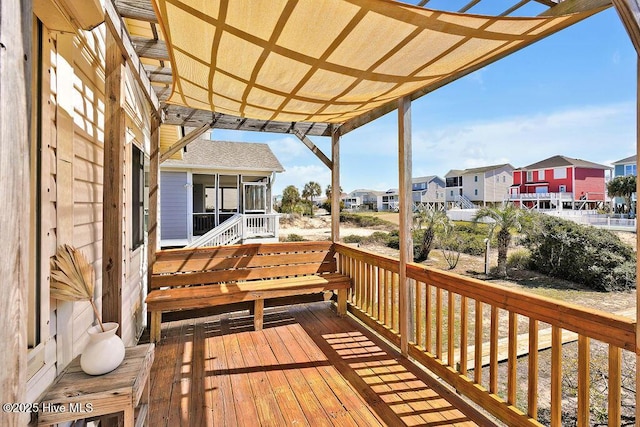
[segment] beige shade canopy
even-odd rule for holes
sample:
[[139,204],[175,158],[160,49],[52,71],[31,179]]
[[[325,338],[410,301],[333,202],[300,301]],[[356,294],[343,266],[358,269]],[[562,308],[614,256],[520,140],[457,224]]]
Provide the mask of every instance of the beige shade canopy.
[[523,47],[598,12],[602,8],[556,17],[493,17],[436,11],[388,0],[152,0],[168,47],[173,69],[173,90],[168,103],[245,118],[289,122],[342,123],[401,97],[441,86],[443,82]]

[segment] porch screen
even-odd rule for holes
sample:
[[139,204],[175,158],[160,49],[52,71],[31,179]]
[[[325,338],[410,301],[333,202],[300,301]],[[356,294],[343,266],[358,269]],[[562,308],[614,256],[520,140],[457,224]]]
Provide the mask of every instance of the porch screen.
[[169,50],[173,74],[173,92],[167,102],[247,118],[266,120],[341,123],[409,94],[423,94],[566,27],[599,11],[603,8],[557,17],[496,17],[436,11],[388,0],[152,0]]

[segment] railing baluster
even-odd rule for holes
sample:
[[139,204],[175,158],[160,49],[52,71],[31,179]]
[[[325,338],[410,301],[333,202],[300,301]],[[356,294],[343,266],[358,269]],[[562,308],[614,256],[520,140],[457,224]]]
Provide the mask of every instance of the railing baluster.
[[378,297],[377,298],[377,320],[382,322],[383,316],[383,308],[384,306],[383,301],[385,296],[383,292],[382,285],[383,280],[381,268],[378,266],[376,266],[375,269],[377,284],[377,293]]
[[560,328],[556,326],[552,326],[552,338],[551,371],[551,426],[553,427],[561,425],[561,418],[562,382],[562,332]]
[[356,269],[357,273],[358,293],[357,291],[358,301],[358,308],[363,309],[364,288],[363,275],[364,270],[363,269],[363,261],[357,260]]
[[534,419],[537,419],[537,415],[538,377],[538,321],[530,318],[529,321],[529,344],[528,367],[528,415]]
[[608,383],[608,426],[613,427],[619,427],[621,423],[621,379],[622,357],[622,352],[621,348],[609,344],[609,363],[608,372],[609,376]]
[[389,315],[388,315],[390,304],[390,296],[389,292],[391,277],[391,272],[387,270],[384,270],[384,325],[389,327]]
[[577,398],[578,402],[577,417],[577,421],[578,427],[585,427],[590,425],[590,368],[590,340],[587,336],[580,335],[578,338],[578,389]]
[[517,377],[517,337],[518,333],[517,314],[513,312],[509,312],[508,361],[507,402],[512,405],[516,405]]
[[490,337],[490,379],[489,388],[491,393],[497,394],[498,376],[498,308],[492,305],[491,308]]
[[425,284],[425,309],[426,313],[425,332],[425,347],[427,352],[432,352],[432,323],[433,319],[432,300],[432,288],[429,284]]
[[466,296],[461,296],[460,323],[461,332],[460,333],[460,367],[459,372],[463,375],[467,376],[467,362],[468,364],[467,351],[468,319],[468,301]]
[[423,306],[422,287],[422,283],[418,281],[415,281],[415,299],[416,303],[415,310],[416,339],[416,344],[418,347],[422,347],[424,343],[423,338],[423,324],[422,320]]
[[399,329],[398,320],[398,310],[396,309],[397,305],[397,292],[399,281],[399,277],[398,273],[393,272],[392,277],[392,294],[391,298],[392,304],[391,309],[392,307],[392,329],[396,331],[400,330]]
[[437,359],[442,360],[442,306],[442,289],[437,287],[436,292],[436,326],[436,355]]
[[367,312],[373,317],[374,316],[375,290],[375,285],[374,268],[373,264],[368,264],[368,282],[367,280],[369,290],[368,297],[369,302],[368,303],[368,308]]
[[455,321],[455,296],[450,290],[447,295],[448,299],[447,328],[448,326],[447,343],[447,349],[448,355],[447,359],[448,366],[455,367],[454,343]]
[[478,300],[475,300],[475,321],[474,344],[474,382],[480,385],[482,377],[482,357],[483,335],[483,303]]

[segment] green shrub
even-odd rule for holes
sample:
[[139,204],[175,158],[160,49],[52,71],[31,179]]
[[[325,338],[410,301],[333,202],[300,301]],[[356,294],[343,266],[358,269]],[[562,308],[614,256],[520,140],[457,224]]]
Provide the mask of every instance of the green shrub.
[[635,255],[632,248],[624,243],[614,234],[608,231],[582,225],[569,221],[545,215],[539,215],[537,223],[530,229],[524,242],[531,252],[531,268],[554,277],[560,278],[583,284],[595,290],[605,291],[635,289]]
[[286,236],[283,241],[286,242],[291,242],[308,241],[304,237],[294,233],[291,233]]
[[[455,229],[457,234],[460,238],[460,252],[477,256],[484,255],[486,245],[484,240],[488,237],[489,231],[489,225],[482,223],[475,224],[467,222],[459,221],[455,223]],[[494,235],[490,243],[493,248],[497,247],[497,241]]]
[[511,252],[508,256],[507,263],[507,267],[510,269],[515,269],[520,270],[529,268],[530,260],[530,254],[528,250],[524,249],[520,249]]
[[341,212],[340,215],[340,222],[347,223],[351,223],[359,227],[370,227],[393,228],[397,228],[397,226],[390,222],[373,215],[363,215]]
[[350,235],[344,236],[342,239],[344,243],[359,243],[363,241],[364,240],[363,236],[352,234]]
[[361,242],[361,243],[368,244],[375,244],[388,245],[389,240],[390,238],[390,234],[385,232],[377,231],[368,236],[363,238]]

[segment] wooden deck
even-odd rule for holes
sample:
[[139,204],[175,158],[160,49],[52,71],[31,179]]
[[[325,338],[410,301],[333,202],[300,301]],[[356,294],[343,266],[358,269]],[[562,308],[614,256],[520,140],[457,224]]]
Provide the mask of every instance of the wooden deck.
[[493,425],[494,424],[371,334],[368,330],[349,318],[339,318],[327,302],[270,309],[266,312],[263,331],[254,331],[251,316],[238,314],[175,321],[162,324],[162,342],[157,346],[155,360],[151,373],[150,426],[259,426],[309,425],[314,426],[445,426]]

